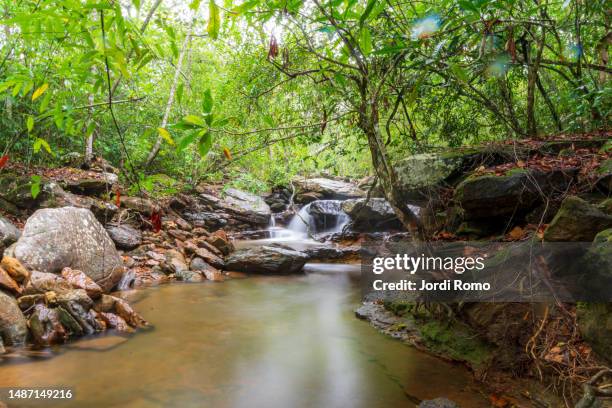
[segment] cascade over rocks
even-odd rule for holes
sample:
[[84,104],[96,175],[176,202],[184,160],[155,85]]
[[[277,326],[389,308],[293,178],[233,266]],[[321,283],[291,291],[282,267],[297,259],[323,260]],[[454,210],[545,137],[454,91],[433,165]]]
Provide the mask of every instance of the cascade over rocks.
[[15,245],[13,252],[15,257],[28,269],[42,272],[57,273],[61,272],[63,268],[69,267],[83,272],[92,279],[105,291],[110,291],[120,279],[124,269],[121,258],[106,231],[89,210],[72,207],[38,210],[27,220],[21,237]]
[[225,262],[225,268],[228,270],[250,273],[275,274],[291,274],[301,272],[304,265],[308,261],[308,256],[304,253],[289,249],[272,246],[261,246],[239,250],[232,254]]
[[544,240],[553,242],[556,241],[566,241],[587,242],[592,241],[599,232],[612,227],[612,213],[604,206],[599,208],[576,196],[568,196],[562,203],[561,207],[544,233]]

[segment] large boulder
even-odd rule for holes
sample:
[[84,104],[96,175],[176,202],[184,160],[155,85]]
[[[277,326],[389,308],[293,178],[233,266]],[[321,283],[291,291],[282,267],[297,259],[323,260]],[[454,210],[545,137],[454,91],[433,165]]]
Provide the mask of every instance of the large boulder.
[[49,208],[76,207],[90,210],[99,221],[103,223],[110,221],[119,208],[114,204],[101,199],[73,194],[64,190],[56,182],[49,182],[43,185],[41,194],[46,198],[40,203],[40,208]]
[[140,231],[126,224],[124,224],[117,226],[107,226],[106,230],[118,249],[130,250],[134,249],[142,244],[142,235]]
[[0,255],[4,249],[13,243],[17,241],[21,234],[18,228],[13,225],[9,220],[1,216],[0,217]]
[[369,200],[363,199],[355,199],[347,200],[342,203],[342,210],[351,218],[351,229],[364,232],[397,229],[401,229],[402,226],[393,209],[389,203],[383,198],[370,198]]
[[612,227],[612,214],[604,212],[608,209],[595,207],[577,196],[568,196],[562,203],[561,207],[544,233],[544,240],[554,242],[570,241],[577,242],[591,242],[599,232]]
[[454,199],[465,212],[465,219],[474,219],[504,216],[511,216],[531,210],[541,202],[545,196],[552,193],[565,191],[575,174],[575,170],[567,171],[555,171],[546,173],[522,169],[516,169],[508,172],[504,175],[498,175],[490,174],[473,176],[466,179],[457,186]]
[[26,320],[15,299],[7,294],[0,290],[0,337],[4,345],[13,346],[19,346],[24,344],[28,333]]
[[274,274],[288,274],[297,273],[301,271],[308,258],[307,254],[293,250],[278,247],[268,246],[257,247],[240,250],[232,254],[225,262],[225,267],[227,270],[251,273]]
[[62,183],[65,189],[78,194],[95,195],[106,193],[110,193],[113,191],[113,187],[119,182],[118,176],[116,174],[105,172],[100,173],[93,173],[88,177],[72,179],[65,179]]
[[[262,198],[253,194],[239,190],[230,188],[225,191],[223,198],[204,193],[200,194],[200,200],[205,204],[215,209],[227,213],[234,218],[245,223],[256,225],[268,225],[271,217],[271,212],[270,208]],[[186,218],[189,219],[186,214]]]
[[344,211],[342,207],[342,201],[336,200],[318,200],[311,203],[308,208],[308,213],[311,218],[309,219],[310,223],[311,232],[321,232],[338,229],[341,226],[345,225],[348,220],[348,216]]
[[305,179],[298,178],[294,179],[293,182],[297,188],[297,195],[303,195],[310,194],[317,199],[335,199],[339,200],[364,197],[366,195],[364,191],[360,189],[355,185],[347,182],[321,177]]
[[86,209],[71,207],[50,209],[42,209],[35,212],[27,221],[21,237],[14,246],[13,255],[28,269],[42,272],[55,273],[60,273],[64,268],[69,267],[83,272],[92,279],[105,291],[111,290],[120,279],[124,270],[121,258],[107,232],[94,216],[92,212]]

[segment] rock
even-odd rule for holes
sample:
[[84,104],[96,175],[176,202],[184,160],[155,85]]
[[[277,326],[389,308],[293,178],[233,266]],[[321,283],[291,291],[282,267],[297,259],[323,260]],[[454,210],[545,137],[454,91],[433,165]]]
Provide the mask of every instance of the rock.
[[320,193],[311,192],[307,192],[305,193],[300,193],[296,195],[296,197],[295,201],[298,203],[303,204],[307,204],[315,201],[324,199],[324,195]]
[[64,188],[74,193],[89,195],[97,195],[105,193],[109,193],[113,191],[113,187],[119,182],[118,175],[111,173],[103,172],[97,177],[81,178],[74,180],[66,180],[62,182]]
[[165,255],[166,264],[170,269],[172,273],[178,273],[184,271],[188,271],[189,269],[187,265],[186,261],[183,255],[179,251],[175,250],[168,250]]
[[134,331],[125,320],[121,317],[113,313],[101,313],[102,319],[106,323],[108,327],[116,330],[120,332],[125,332],[129,333]]
[[219,198],[209,194],[204,193],[200,194],[200,201],[214,209],[227,213],[234,218],[252,225],[268,225],[270,220],[271,214],[270,208],[262,198],[256,195],[243,191],[230,188],[226,190],[224,198]]
[[612,227],[612,215],[605,213],[595,206],[575,196],[569,196],[562,202],[561,207],[544,233],[544,241],[588,242],[592,241],[598,232]]
[[206,248],[199,248],[199,247],[194,250],[196,255],[201,258],[209,264],[219,268],[223,268],[225,266],[225,262],[218,256],[214,254]]
[[203,212],[188,212],[182,213],[186,220],[192,223],[197,227],[209,228],[210,229],[215,229],[223,227],[227,225],[227,216],[211,212],[201,211]]
[[17,241],[21,234],[18,228],[13,225],[9,220],[1,216],[0,217],[0,256],[4,249],[13,243]]
[[[402,226],[390,204],[383,198],[370,198],[366,203],[366,199],[357,199],[347,200],[342,203],[342,209],[351,219],[351,229],[364,232],[385,230],[402,229]],[[414,207],[412,211],[418,211],[418,207]]]
[[421,402],[418,406],[418,408],[460,408],[457,404],[450,400],[445,398],[435,398],[437,399],[429,400],[425,400]]
[[0,265],[15,281],[19,282],[23,282],[27,281],[30,277],[30,272],[16,259],[12,257],[8,256],[4,256],[1,261]]
[[89,311],[93,306],[93,302],[87,295],[84,289],[74,289],[57,295],[57,303],[70,314],[87,335],[102,330],[95,318]]
[[293,181],[297,188],[297,193],[301,196],[302,200],[306,195],[314,193],[315,199],[334,199],[341,200],[353,198],[365,197],[365,192],[353,184],[328,178],[319,177],[317,178],[304,179],[296,178]]
[[0,266],[0,289],[5,289],[12,293],[17,295],[21,294],[22,290],[15,280],[3,269]]
[[[113,311],[127,322],[131,327],[138,328],[144,327],[148,325],[145,319],[141,317],[138,313],[134,311],[127,301],[118,297],[108,296],[112,302],[112,307],[111,311]],[[106,301],[108,304],[108,299]]]
[[[0,355],[7,353],[3,343],[2,337],[0,337]],[[2,407],[4,406],[0,405],[0,408],[5,408],[6,406]]]
[[207,280],[216,281],[224,281],[224,277],[222,273],[214,267],[205,262],[202,258],[196,257],[191,260],[190,266],[191,271],[197,271],[203,273]]
[[126,250],[130,250],[134,249],[142,244],[142,235],[140,231],[126,224],[123,224],[118,226],[107,226],[106,230],[111,238],[115,244],[117,248]]
[[601,163],[599,167],[596,172],[597,172],[598,178],[597,185],[597,189],[605,193],[612,193],[612,159],[607,159]]
[[218,230],[214,232],[205,240],[212,245],[220,251],[223,255],[227,255],[234,250],[234,246],[229,239],[226,232],[223,230]]
[[179,217],[175,219],[175,221],[176,225],[181,229],[189,232],[193,230],[193,226],[185,220]]
[[72,288],[77,289],[81,289],[85,290],[88,296],[92,299],[96,299],[100,297],[103,292],[100,286],[97,284],[90,278],[81,271],[68,268],[64,268],[61,273],[62,277],[70,284]]
[[297,251],[281,248],[269,246],[262,246],[240,250],[234,253],[226,260],[225,267],[227,269],[241,272],[271,274],[289,274],[302,272],[301,271],[308,258],[306,254]]
[[[42,201],[46,198],[43,190],[36,198],[32,197],[31,190],[32,179],[28,176],[12,173],[5,173],[0,176],[0,198],[3,203],[2,208],[15,215],[19,215],[19,210],[24,209],[33,209]],[[40,183],[44,185],[48,181],[44,180]]]
[[204,280],[204,278],[201,273],[195,271],[187,270],[182,270],[175,272],[175,275],[176,279],[180,281],[193,283],[196,282],[200,282]]
[[307,248],[304,252],[308,257],[309,261],[316,261],[335,260],[356,257],[360,255],[360,247],[331,247],[326,245],[324,246]]
[[45,300],[45,295],[41,294],[35,294],[33,295],[28,295],[20,296],[17,300],[19,308],[23,311],[24,311],[31,308],[32,307],[37,303]]
[[225,280],[224,276],[220,271],[216,270],[205,270],[203,272],[207,280],[209,280],[215,282],[222,282]]
[[62,324],[61,325],[59,314],[55,309],[51,309],[42,304],[36,304],[33,312],[29,320],[30,331],[35,342],[39,345],[46,346],[58,343],[63,342],[67,336],[67,334]]
[[14,251],[15,256],[27,269],[59,274],[66,266],[83,272],[97,283],[105,291],[111,290],[120,279],[124,270],[121,258],[115,248],[114,244],[103,227],[89,210],[71,207],[38,210],[27,220],[22,236],[17,242]]
[[2,338],[3,344],[7,346],[20,346],[24,344],[28,333],[26,320],[18,305],[16,300],[12,297],[0,290],[0,338]]
[[534,208],[542,201],[542,195],[546,195],[552,191],[565,191],[573,176],[574,171],[558,171],[546,173],[532,171],[521,169],[514,169],[502,176],[494,175],[471,176],[458,185],[455,191],[454,199],[464,210],[466,219],[474,219],[516,215]]
[[58,293],[62,293],[67,292],[73,289],[71,285],[63,277],[53,273],[33,271],[23,293],[27,295],[43,294],[50,291]]
[[67,332],[69,336],[81,336],[85,333],[83,329],[79,323],[65,308],[61,307],[57,307],[56,310],[58,314],[58,317],[61,323]]
[[589,344],[597,354],[612,364],[612,303],[580,303],[577,308],[577,322],[581,335],[587,340]]
[[49,208],[76,207],[90,210],[99,221],[103,223],[110,221],[118,210],[118,208],[115,204],[96,198],[76,195],[65,191],[55,182],[50,182],[45,184],[42,188],[45,198],[40,204],[40,208]]
[[150,215],[161,211],[161,207],[152,201],[148,199],[139,197],[122,197],[121,200],[121,206],[135,211],[141,213],[145,215]]

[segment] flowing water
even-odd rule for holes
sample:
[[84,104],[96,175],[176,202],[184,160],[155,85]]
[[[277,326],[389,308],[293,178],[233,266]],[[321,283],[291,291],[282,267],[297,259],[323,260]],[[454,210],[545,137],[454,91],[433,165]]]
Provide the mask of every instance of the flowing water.
[[222,283],[174,284],[125,293],[138,311],[154,325],[154,329],[138,333],[128,340],[112,335],[81,340],[59,349],[53,358],[35,360],[13,359],[0,365],[0,387],[70,387],[76,393],[73,401],[57,405],[47,402],[43,406],[111,407],[414,407],[417,400],[444,396],[454,400],[464,407],[487,407],[466,369],[426,355],[379,333],[368,324],[355,318],[353,311],[359,303],[358,267],[346,265],[309,264],[305,276],[255,277]]

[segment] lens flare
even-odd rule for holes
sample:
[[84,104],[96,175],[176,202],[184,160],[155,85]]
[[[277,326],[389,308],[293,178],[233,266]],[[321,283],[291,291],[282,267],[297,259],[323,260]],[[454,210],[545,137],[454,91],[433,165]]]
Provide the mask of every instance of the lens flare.
[[435,15],[430,15],[416,21],[413,27],[411,32],[411,36],[413,40],[421,39],[425,39],[429,37],[434,33],[439,30],[441,24],[439,16],[434,14]]
[[491,76],[497,77],[501,77],[505,75],[509,68],[510,57],[504,54],[499,56],[494,60],[490,64],[487,69],[487,73]]
[[566,58],[567,58],[574,61],[579,59],[583,54],[583,49],[581,44],[572,43],[570,46],[566,51],[565,54]]

